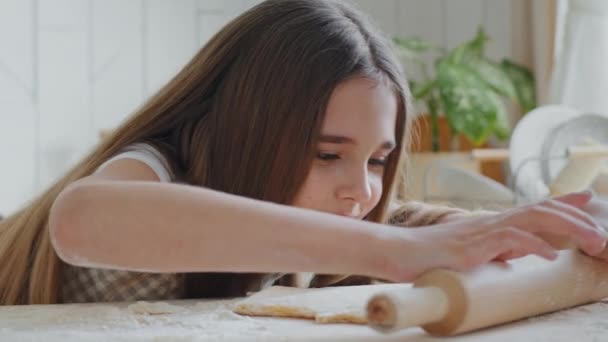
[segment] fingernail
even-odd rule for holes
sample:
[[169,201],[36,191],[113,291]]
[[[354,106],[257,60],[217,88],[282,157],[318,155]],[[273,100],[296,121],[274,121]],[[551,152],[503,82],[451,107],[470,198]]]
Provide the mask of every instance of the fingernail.
[[599,248],[593,248],[593,251],[589,253],[588,254],[592,256],[597,255],[603,251],[606,247],[607,243],[606,239],[603,239],[603,240],[600,245],[595,245]]
[[596,224],[596,231],[598,234],[604,241],[605,243],[608,239],[608,232],[604,226]]

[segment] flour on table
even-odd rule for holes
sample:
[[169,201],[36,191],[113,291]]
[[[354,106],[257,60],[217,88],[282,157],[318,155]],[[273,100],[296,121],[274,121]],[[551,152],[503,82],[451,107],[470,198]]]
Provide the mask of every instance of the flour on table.
[[182,312],[186,309],[180,306],[174,305],[164,302],[151,302],[139,301],[135,303],[128,306],[127,309],[130,313],[136,314],[153,315],[172,314]]
[[137,302],[129,305],[117,304],[76,304],[5,308],[0,311],[0,341],[40,341],[43,335],[46,342],[72,342],[123,341],[128,342],[141,341],[265,341],[278,336],[267,329],[266,323],[235,314],[222,303],[203,303],[181,302],[177,305],[165,302]]
[[[436,342],[444,341],[428,335],[418,328],[408,329],[389,335],[382,335],[365,326],[312,324],[302,320],[282,320],[234,315],[228,311],[240,300],[220,301],[179,301],[176,306],[183,308],[183,312],[162,315],[134,314],[127,309],[127,304],[71,304],[35,306],[0,307],[0,341],[91,342],[137,342],[186,341],[190,342],[207,341],[239,342],[244,341],[298,341],[371,341],[376,339],[384,341]],[[450,338],[454,342],[511,342],[515,341],[546,342],[596,342],[607,341],[608,331],[608,302],[601,302],[520,321]],[[321,319],[326,313],[349,312],[342,302],[349,296],[345,291],[325,297],[327,304],[323,303],[326,308],[339,310],[316,310],[316,319]],[[310,308],[321,309],[321,306],[314,305]],[[284,294],[292,291],[278,291]]]
[[[596,303],[590,304],[535,317],[529,318],[524,321],[532,323],[540,331],[550,329],[554,337],[552,341],[560,342],[563,341],[603,341],[608,334],[608,301],[601,301]],[[536,338],[535,342],[542,339]],[[534,336],[530,336],[531,340]]]

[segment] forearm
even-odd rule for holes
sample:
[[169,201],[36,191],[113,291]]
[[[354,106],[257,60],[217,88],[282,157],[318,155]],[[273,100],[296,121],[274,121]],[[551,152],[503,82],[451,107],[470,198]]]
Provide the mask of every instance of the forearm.
[[73,187],[60,196],[52,211],[50,221],[52,241],[59,255],[68,262],[84,266],[106,267],[157,272],[221,272],[293,272],[346,273],[382,276],[382,244],[392,236],[391,228],[323,213],[283,206],[190,186],[149,182],[96,182]]
[[[451,222],[457,221],[469,217],[475,213],[468,211],[456,208],[429,204],[415,201],[402,202],[398,201],[392,201],[389,207],[388,224],[395,226],[412,228]],[[322,287],[332,285],[350,285],[354,282],[360,284],[373,282],[371,278],[365,279],[358,276],[340,275],[316,275],[311,282],[311,287]]]

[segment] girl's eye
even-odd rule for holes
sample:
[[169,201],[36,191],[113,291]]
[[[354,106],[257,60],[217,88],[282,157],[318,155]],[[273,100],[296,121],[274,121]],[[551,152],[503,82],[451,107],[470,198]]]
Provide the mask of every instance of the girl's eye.
[[330,160],[334,160],[339,159],[339,156],[336,154],[326,153],[320,152],[317,154],[317,158],[327,161]]
[[385,166],[386,164],[386,158],[379,158],[375,159],[370,159],[369,162],[370,165],[379,166]]

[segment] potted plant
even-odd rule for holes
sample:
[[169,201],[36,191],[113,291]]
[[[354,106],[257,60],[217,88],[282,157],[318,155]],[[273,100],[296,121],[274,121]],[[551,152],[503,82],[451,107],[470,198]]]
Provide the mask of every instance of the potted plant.
[[[411,167],[408,171],[407,177],[410,181],[399,190],[400,196],[421,200],[427,200],[428,193],[426,189],[428,176],[439,160],[452,166],[478,172],[499,182],[505,183],[501,162],[480,162],[472,158],[470,153],[459,151],[484,145],[491,136],[502,140],[506,139],[511,131],[508,118],[507,101],[511,101],[518,105],[523,114],[536,107],[535,81],[532,73],[529,69],[510,60],[494,61],[486,56],[485,48],[489,38],[481,27],[472,39],[461,44],[450,50],[437,47],[422,39],[416,37],[404,38],[395,36],[394,41],[408,73],[410,86],[414,101],[425,104],[428,115],[417,118],[416,124],[430,122],[430,132],[421,136],[421,141],[415,142],[414,149],[422,151],[411,155]],[[430,134],[430,152],[421,152],[427,150],[427,146],[419,146],[428,139]],[[440,152],[440,147],[445,150],[446,144],[449,152]]]
[[[525,67],[507,59],[498,62],[490,59],[485,55],[485,47],[489,39],[481,27],[474,38],[461,44],[452,50],[448,50],[437,47],[417,37],[405,38],[397,37],[393,39],[406,67],[418,68],[420,78],[409,80],[414,101],[425,103],[430,116],[432,151],[439,152],[439,117],[444,115],[452,134],[452,149],[457,149],[457,135],[464,135],[476,146],[483,145],[492,135],[503,141],[509,136],[510,130],[505,100],[517,103],[524,114],[536,106],[535,83],[532,72]],[[430,67],[425,61],[425,56],[436,57]]]

